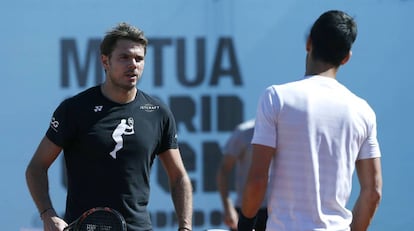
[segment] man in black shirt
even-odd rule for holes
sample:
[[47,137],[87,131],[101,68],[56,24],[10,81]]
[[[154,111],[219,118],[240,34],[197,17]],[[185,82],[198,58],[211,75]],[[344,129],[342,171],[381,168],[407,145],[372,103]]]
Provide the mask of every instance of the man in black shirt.
[[[147,41],[141,30],[125,23],[121,23],[107,33],[101,44],[101,59],[106,75],[104,83],[90,88],[63,101],[53,113],[50,126],[27,167],[26,177],[29,190],[44,222],[44,231],[61,230],[87,210],[96,207],[110,207],[119,211],[126,219],[128,231],[142,231],[153,230],[147,208],[150,191],[150,172],[153,161],[158,156],[169,178],[171,193],[177,216],[179,230],[192,230],[192,186],[182,161],[178,146],[175,120],[170,110],[165,104],[136,88],[144,69]],[[63,149],[67,171],[68,183],[65,217],[61,219],[56,213],[49,197],[47,171]]]

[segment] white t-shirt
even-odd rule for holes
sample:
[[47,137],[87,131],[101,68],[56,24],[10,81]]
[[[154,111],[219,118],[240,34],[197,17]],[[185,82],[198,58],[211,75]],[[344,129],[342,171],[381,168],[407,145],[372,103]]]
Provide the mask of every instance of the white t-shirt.
[[275,85],[268,87],[260,99],[257,110],[255,130],[252,143],[264,145],[276,148],[276,154],[271,165],[271,172],[269,184],[270,190],[270,195],[268,207],[269,215],[267,230],[287,231],[321,230],[349,230],[349,226],[352,220],[352,213],[345,207],[351,193],[352,177],[355,167],[355,161],[361,159],[381,157],[376,131],[376,117],[374,112],[366,102],[352,93],[335,79],[321,76],[307,76],[302,80],[280,85]]

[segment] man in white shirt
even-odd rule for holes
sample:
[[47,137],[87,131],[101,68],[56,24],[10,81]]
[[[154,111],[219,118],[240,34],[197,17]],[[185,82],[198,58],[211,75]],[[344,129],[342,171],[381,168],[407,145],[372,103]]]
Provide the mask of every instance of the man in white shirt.
[[[354,94],[336,80],[336,75],[340,66],[345,64],[351,56],[351,48],[357,34],[357,27],[354,19],[344,12],[332,10],[324,13],[313,24],[306,45],[307,56],[305,77],[300,80],[280,85],[274,85],[267,88],[260,99],[257,109],[255,131],[252,141],[253,147],[253,158],[243,196],[242,215],[248,218],[253,217],[266,194],[266,188],[270,187],[267,230],[274,231],[306,231],[313,230],[356,231],[367,230],[381,199],[382,179],[379,144],[377,138],[376,115],[367,102]],[[361,190],[352,211],[345,207],[351,193],[353,171],[356,170]],[[252,229],[239,223],[238,231]],[[272,170],[268,184],[268,168]]]

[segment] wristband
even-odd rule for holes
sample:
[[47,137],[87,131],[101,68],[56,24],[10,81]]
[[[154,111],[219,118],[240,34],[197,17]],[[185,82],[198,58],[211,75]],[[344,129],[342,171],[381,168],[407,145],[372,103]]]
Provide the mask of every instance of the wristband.
[[249,231],[253,230],[256,220],[256,216],[252,217],[254,218],[249,218],[245,217],[243,213],[241,211],[239,215],[238,226],[237,230],[240,231]]
[[50,207],[44,210],[40,213],[40,217],[42,218],[42,215],[48,211],[49,210],[53,209],[54,208]]
[[192,231],[190,228],[184,227],[180,227],[179,226],[178,231],[183,230]]

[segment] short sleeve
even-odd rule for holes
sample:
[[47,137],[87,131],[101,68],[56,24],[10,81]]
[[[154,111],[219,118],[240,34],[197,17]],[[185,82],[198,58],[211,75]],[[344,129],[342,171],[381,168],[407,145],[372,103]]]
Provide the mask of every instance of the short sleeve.
[[362,159],[376,158],[381,156],[381,154],[379,144],[377,137],[377,129],[376,118],[375,113],[371,112],[371,123],[372,121],[368,135],[366,139],[363,143],[358,154],[357,160]]
[[259,144],[271,147],[276,148],[277,140],[277,118],[278,118],[281,106],[281,103],[277,94],[275,86],[272,86],[267,88],[260,98],[258,104],[256,114],[256,122],[254,135],[252,140],[252,144]]
[[223,155],[227,155],[238,156],[244,149],[245,151],[246,142],[244,142],[242,135],[242,131],[238,128],[236,128],[233,132],[222,150]]
[[69,99],[66,99],[57,107],[52,116],[49,127],[45,135],[54,143],[59,146],[64,148],[66,146],[70,143],[73,136],[75,132],[75,128],[74,123],[70,120],[74,120],[73,116],[70,116],[71,111],[69,107],[70,103]]
[[165,115],[164,124],[161,137],[162,137],[161,144],[159,149],[159,153],[161,153],[169,149],[174,149],[178,148],[178,138],[176,126],[175,119],[171,111],[167,108],[165,108]]

